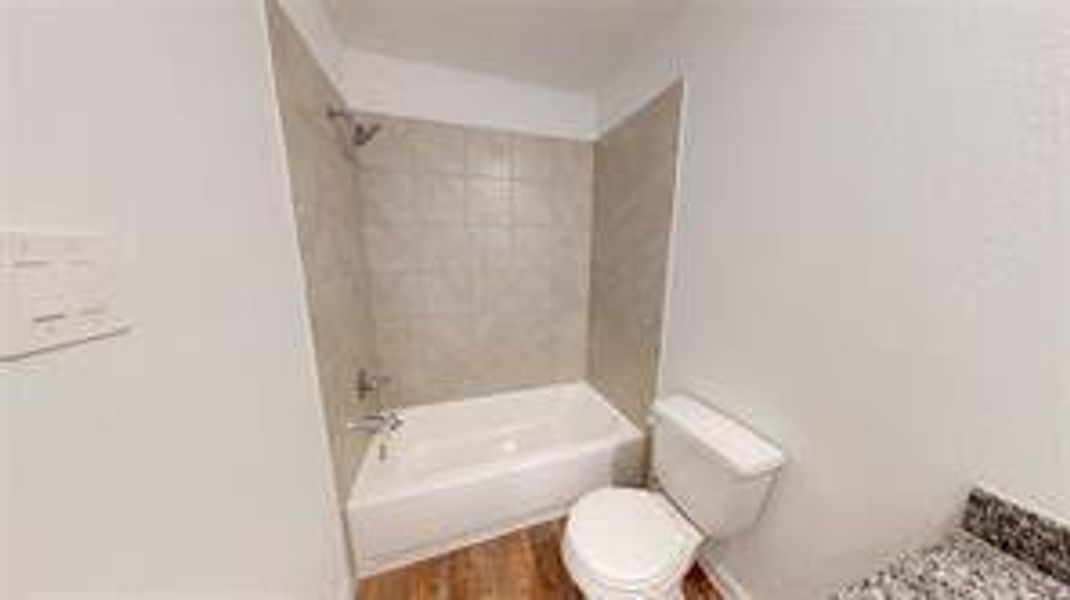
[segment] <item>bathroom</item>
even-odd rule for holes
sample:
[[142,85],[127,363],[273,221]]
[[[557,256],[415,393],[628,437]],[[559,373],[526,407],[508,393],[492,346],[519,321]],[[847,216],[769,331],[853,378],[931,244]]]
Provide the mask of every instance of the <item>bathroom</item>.
[[795,1],[702,0],[0,0],[0,600],[309,600],[439,598],[1070,599],[1070,410],[1066,284],[1070,238],[1070,5],[1056,0]]

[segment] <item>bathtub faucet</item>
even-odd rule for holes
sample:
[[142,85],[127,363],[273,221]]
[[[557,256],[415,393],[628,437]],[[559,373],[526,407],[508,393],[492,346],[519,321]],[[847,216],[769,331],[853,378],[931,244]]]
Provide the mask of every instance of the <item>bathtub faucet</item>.
[[382,431],[393,432],[399,429],[404,423],[403,419],[396,411],[384,411],[363,416],[357,419],[347,421],[347,429],[351,431],[362,431],[372,433],[377,433]]

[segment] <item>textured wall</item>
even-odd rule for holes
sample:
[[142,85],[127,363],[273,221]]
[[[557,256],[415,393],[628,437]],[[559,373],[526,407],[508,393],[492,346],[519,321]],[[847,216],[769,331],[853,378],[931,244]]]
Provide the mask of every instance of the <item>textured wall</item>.
[[675,185],[677,144],[682,84],[677,83],[604,135],[595,146],[595,180],[588,360],[588,376],[591,382],[635,422],[642,424],[656,391],[659,354],[661,345],[663,304]]
[[368,205],[368,220],[364,229],[372,272],[373,302],[382,371],[394,377],[390,400],[397,406],[463,398],[483,393],[578,379],[584,377],[592,155],[591,144],[393,118],[368,117],[385,125],[378,137],[359,151],[361,192]]
[[[13,522],[18,574],[26,598],[297,600],[344,598],[348,578],[314,373],[313,351],[269,58],[263,4],[242,0],[141,0],[134,2],[15,3],[15,28],[0,43],[14,54],[13,72],[0,85],[0,96],[14,92],[16,132],[2,128],[0,146],[15,144],[14,193],[0,197],[5,225],[36,230],[96,231],[106,235],[117,258],[115,288],[133,325],[129,333],[3,365],[4,377],[14,378],[12,393],[0,395],[9,415],[17,514]],[[11,2],[0,2],[0,22],[10,15]]]
[[[0,480],[0,598],[18,598],[14,579],[18,571],[13,560],[17,554],[15,536],[15,498],[13,477],[14,465],[14,448],[11,406],[9,402],[0,402]],[[0,137],[0,227],[11,222],[12,200],[15,196],[12,166],[15,156],[14,140],[18,134],[13,134],[16,130],[14,114],[15,95],[13,82],[16,59],[12,44],[2,43],[0,47],[0,102],[0,131],[13,132]],[[17,29],[14,18],[0,11],[0,40],[14,40]],[[14,381],[5,368],[0,370],[0,397],[13,398],[15,394]]]
[[334,464],[339,502],[344,503],[366,442],[366,436],[347,433],[345,423],[359,408],[352,401],[352,385],[358,369],[374,367],[374,338],[369,299],[368,271],[362,236],[363,204],[358,189],[358,172],[344,131],[326,118],[326,107],[345,105],[292,24],[275,2],[269,2],[270,32],[295,211],[313,329],[320,385]]
[[686,141],[683,147],[662,385],[696,391],[784,446],[791,458],[757,528],[709,553],[757,598],[816,599],[935,535],[955,519],[971,486],[979,482],[1045,513],[1070,519],[1070,403],[1067,356],[1070,165],[1070,3],[1059,0],[902,1],[757,3],[746,0],[693,3],[660,47],[668,52],[638,62],[676,67],[687,76]]

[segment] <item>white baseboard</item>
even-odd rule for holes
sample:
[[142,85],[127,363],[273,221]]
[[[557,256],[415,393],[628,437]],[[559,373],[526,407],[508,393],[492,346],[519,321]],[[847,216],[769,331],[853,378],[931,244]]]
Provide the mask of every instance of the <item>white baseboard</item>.
[[701,554],[697,562],[699,566],[710,580],[714,583],[724,600],[753,600],[753,598],[743,585],[726,569],[722,566],[712,562],[704,555]]
[[544,523],[561,519],[568,514],[569,506],[561,506],[523,517],[514,521],[497,524],[487,529],[462,536],[456,539],[430,545],[397,555],[368,559],[356,565],[358,579],[363,579],[408,566],[412,564],[450,553],[471,546],[479,544]]

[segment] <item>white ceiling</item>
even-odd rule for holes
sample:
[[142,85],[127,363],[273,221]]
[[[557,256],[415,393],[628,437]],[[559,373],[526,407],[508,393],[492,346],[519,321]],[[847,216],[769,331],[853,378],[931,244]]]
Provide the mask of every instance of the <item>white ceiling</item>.
[[645,41],[670,20],[687,0],[334,0],[344,38],[349,46],[386,55],[476,71],[522,81],[579,91],[590,91],[642,47]]

